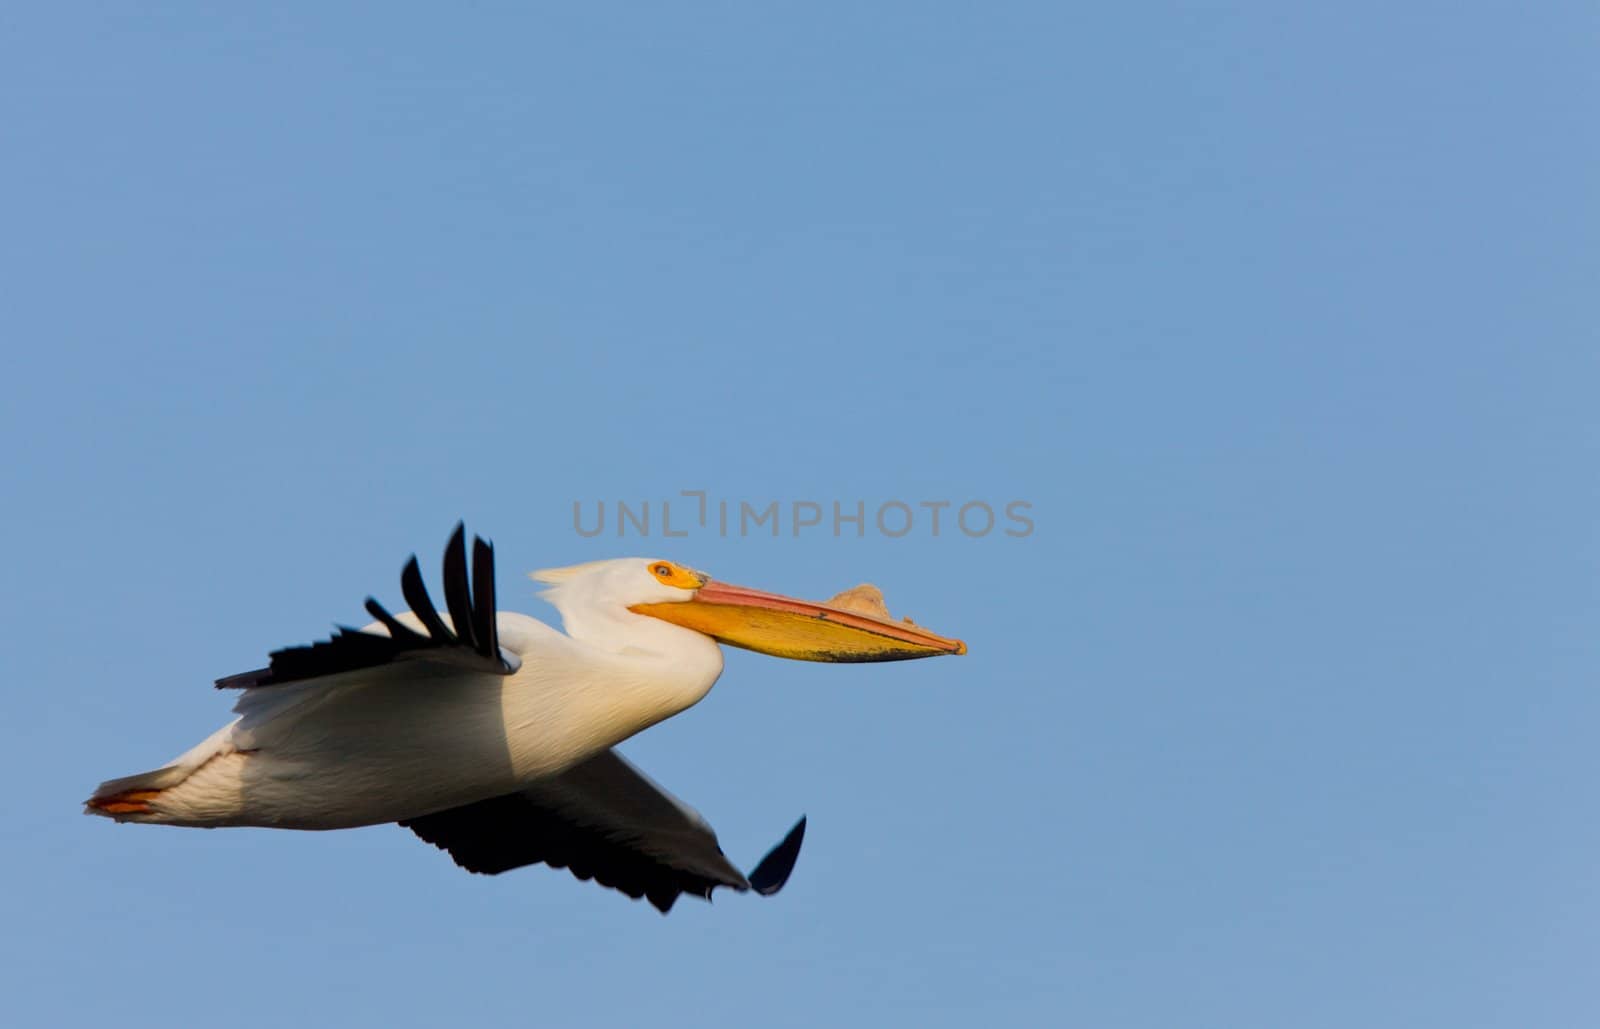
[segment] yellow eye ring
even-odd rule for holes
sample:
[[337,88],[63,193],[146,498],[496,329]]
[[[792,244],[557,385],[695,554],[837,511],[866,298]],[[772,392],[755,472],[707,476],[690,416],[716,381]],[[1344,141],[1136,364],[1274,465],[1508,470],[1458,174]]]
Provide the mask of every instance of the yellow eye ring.
[[661,584],[682,589],[697,589],[705,584],[706,576],[693,570],[668,561],[656,561],[647,566],[650,572]]

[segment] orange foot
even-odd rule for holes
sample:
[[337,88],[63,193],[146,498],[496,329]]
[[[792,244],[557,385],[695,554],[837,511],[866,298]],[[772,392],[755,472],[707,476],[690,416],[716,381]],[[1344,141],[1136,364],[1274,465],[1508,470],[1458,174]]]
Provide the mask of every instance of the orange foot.
[[110,814],[139,814],[150,813],[149,803],[162,793],[160,789],[130,790],[90,800],[88,805],[96,810]]

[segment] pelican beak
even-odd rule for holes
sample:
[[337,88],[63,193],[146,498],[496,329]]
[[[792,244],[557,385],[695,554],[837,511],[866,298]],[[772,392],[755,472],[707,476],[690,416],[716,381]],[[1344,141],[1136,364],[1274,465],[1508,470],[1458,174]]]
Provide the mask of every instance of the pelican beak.
[[966,653],[966,645],[960,640],[939,636],[915,625],[820,602],[801,600],[710,580],[688,601],[633,605],[630,610],[688,628],[727,644],[783,658],[824,662],[877,662]]

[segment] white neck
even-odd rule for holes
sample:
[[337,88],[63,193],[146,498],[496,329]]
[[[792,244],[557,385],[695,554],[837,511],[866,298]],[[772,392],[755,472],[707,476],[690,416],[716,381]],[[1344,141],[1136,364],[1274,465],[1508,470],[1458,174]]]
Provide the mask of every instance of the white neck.
[[531,661],[524,670],[545,681],[539,689],[513,691],[508,697],[507,722],[513,726],[513,750],[524,750],[517,765],[547,775],[559,768],[537,767],[546,758],[565,763],[609,747],[693,705],[705,696],[722,672],[724,656],[715,641],[699,633],[617,607],[578,603],[561,604],[559,596],[549,598],[559,608],[571,647],[564,656],[535,670]]
[[720,652],[714,642],[701,634],[646,615],[640,615],[625,608],[572,602],[558,595],[549,598],[559,610],[567,636],[577,641],[607,652],[619,654],[636,653],[687,658],[715,651],[720,672]]

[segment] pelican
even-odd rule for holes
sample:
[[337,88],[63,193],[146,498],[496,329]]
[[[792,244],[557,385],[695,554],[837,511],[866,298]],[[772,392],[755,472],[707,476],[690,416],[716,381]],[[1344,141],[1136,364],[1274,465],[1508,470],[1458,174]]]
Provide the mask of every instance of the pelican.
[[671,560],[634,558],[605,560],[532,573],[561,617],[565,634],[527,615],[496,610],[493,546],[474,536],[469,580],[465,527],[458,524],[444,551],[442,580],[446,614],[431,601],[414,554],[403,568],[400,587],[410,610],[395,615],[370,596],[364,606],[375,621],[360,630],[339,626],[329,640],[273,651],[266,667],[216,679],[217,688],[240,691],[234,720],[163,768],[103,783],[86,803],[86,812],[124,822],[200,827],[251,826],[320,831],[395,822],[444,851],[469,872],[491,875],[541,862],[647,901],[665,914],[683,893],[708,899],[717,886],[771,896],[784,886],[800,853],[805,817],[746,875],[728,861],[708,821],[617,753],[615,745],[702,700],[723,671],[722,643],[792,659],[838,662],[898,660],[966,652],[963,643],[890,618],[878,603],[804,601],[720,582]]

